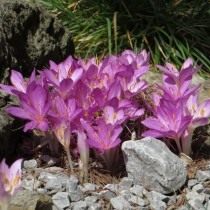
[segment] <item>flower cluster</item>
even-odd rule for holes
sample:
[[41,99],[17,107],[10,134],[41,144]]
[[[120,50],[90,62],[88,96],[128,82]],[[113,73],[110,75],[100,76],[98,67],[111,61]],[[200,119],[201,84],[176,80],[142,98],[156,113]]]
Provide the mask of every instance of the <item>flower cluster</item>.
[[[112,153],[117,149],[121,142],[120,135],[127,120],[135,120],[144,114],[144,109],[135,99],[138,94],[147,88],[147,83],[141,78],[149,69],[149,57],[145,50],[137,54],[129,50],[125,50],[121,55],[107,57],[100,62],[96,59],[90,59],[86,61],[69,57],[64,61],[58,64],[50,60],[49,68],[43,69],[37,76],[34,70],[29,78],[25,79],[18,71],[12,70],[11,75],[11,86],[0,84],[0,89],[5,92],[16,96],[19,100],[19,106],[12,106],[6,109],[8,113],[14,116],[26,120],[24,131],[35,130],[41,131],[47,134],[53,134],[66,151],[71,171],[73,167],[71,157],[71,144],[72,134],[76,137],[77,143],[77,148],[80,155],[79,165],[83,170],[83,176],[87,176],[87,171],[90,148],[102,155],[107,165],[112,163],[110,158],[114,157]],[[191,144],[193,132],[196,127],[207,124],[210,116],[210,100],[207,100],[200,104],[198,102],[199,86],[192,85],[192,77],[197,71],[191,59],[187,59],[179,72],[174,65],[168,63],[164,66],[157,66],[163,73],[163,80],[162,85],[158,84],[159,93],[153,93],[153,105],[150,111],[153,115],[143,120],[142,124],[148,128],[150,128],[141,135],[174,140],[180,153],[183,152],[188,155],[191,153]]]
[[180,71],[177,70],[176,67],[168,63],[164,66],[166,67],[160,66],[157,67],[163,72],[163,84],[158,86],[161,91],[161,94],[154,94],[153,98],[154,106],[153,111],[153,116],[147,118],[141,123],[150,129],[142,134],[144,136],[163,137],[171,139],[175,141],[179,152],[182,152],[190,156],[191,150],[191,145],[193,132],[196,127],[204,125],[208,123],[208,119],[210,116],[210,100],[205,100],[202,104],[198,104],[199,86],[192,85],[192,76],[196,73],[196,69],[193,65],[193,61],[191,59],[187,59],[184,63]]
[[34,71],[28,79],[24,79],[19,72],[12,70],[11,77],[12,86],[4,85],[0,85],[1,90],[18,97],[19,101],[19,106],[14,106],[7,108],[7,112],[14,116],[27,120],[23,131],[34,130],[38,130],[44,132],[52,132],[65,149],[68,156],[70,167],[72,170],[71,156],[69,150],[71,143],[70,143],[72,132],[77,136],[77,145],[82,165],[87,165],[90,147],[102,154],[109,150],[117,147],[121,141],[119,137],[123,129],[123,125],[126,121],[137,118],[143,114],[144,110],[134,99],[139,92],[144,90],[147,86],[146,82],[140,78],[149,70],[149,57],[145,50],[138,54],[131,51],[127,50],[118,56],[110,56],[99,62],[95,59],[91,59],[87,61],[74,59],[70,56],[64,62],[57,64],[50,60],[49,68],[41,70],[37,76]]

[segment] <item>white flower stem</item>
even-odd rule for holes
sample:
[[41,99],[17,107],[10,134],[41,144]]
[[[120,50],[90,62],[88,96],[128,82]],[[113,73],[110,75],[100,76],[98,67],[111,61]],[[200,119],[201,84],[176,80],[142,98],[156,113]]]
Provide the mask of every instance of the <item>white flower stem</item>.
[[70,152],[70,149],[69,148],[65,148],[65,149],[67,156],[68,161],[71,173],[73,173],[73,164]]
[[178,138],[176,139],[175,140],[176,144],[178,148],[179,153],[183,152],[182,151],[182,148],[180,143],[180,139]]
[[192,148],[191,147],[192,141],[193,131],[190,130],[187,136],[183,137],[182,139],[182,143],[183,153],[189,156],[190,156],[191,152],[192,152]]

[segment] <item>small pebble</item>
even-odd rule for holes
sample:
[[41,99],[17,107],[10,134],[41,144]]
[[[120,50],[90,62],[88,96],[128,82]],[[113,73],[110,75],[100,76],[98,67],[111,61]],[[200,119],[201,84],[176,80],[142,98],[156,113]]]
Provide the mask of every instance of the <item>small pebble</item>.
[[196,185],[192,187],[192,190],[197,192],[200,193],[202,192],[204,188],[202,184],[196,184]]
[[92,183],[84,183],[82,189],[81,189],[84,193],[87,192],[96,191],[94,190],[98,189],[98,186]]
[[73,191],[68,191],[68,194],[70,198],[71,202],[76,202],[82,200],[84,197],[84,195],[82,191],[78,188],[79,189],[77,189]]
[[113,192],[108,190],[103,190],[99,192],[99,196],[104,199],[109,201],[110,199],[116,197],[116,193]]
[[190,179],[187,184],[189,189],[190,188],[191,188],[198,183],[198,180],[196,179]]
[[130,191],[131,193],[140,197],[143,197],[143,192],[144,188],[142,186],[138,185],[134,185],[131,189],[130,187]]
[[201,202],[202,203],[203,203],[205,199],[205,195],[204,194],[200,194],[195,191],[191,191],[186,193],[186,198],[188,201],[192,200],[196,200],[197,202],[197,200]]
[[148,201],[137,196],[133,195],[130,199],[127,200],[132,204],[135,204],[140,206],[143,207],[148,205],[150,203]]
[[193,209],[198,210],[205,210],[205,209],[201,201],[197,199],[193,199],[195,200],[189,200],[188,203]]
[[76,210],[87,210],[88,208],[88,206],[86,202],[84,201],[77,201],[79,202],[75,202],[73,205],[73,208],[71,209]]
[[24,161],[23,166],[25,169],[30,169],[31,170],[37,168],[37,161],[34,159],[30,159],[32,160],[28,160]]
[[110,202],[112,206],[112,207],[118,210],[125,210],[125,209],[127,210],[131,208],[131,207],[128,201],[122,196],[118,196],[114,198],[112,198],[111,197]]
[[69,207],[70,203],[68,196],[68,193],[66,192],[60,192],[56,193],[54,196],[53,194],[52,200],[54,205],[59,209],[63,209]]
[[97,202],[98,198],[97,196],[87,196],[85,199],[86,203],[89,205]]
[[133,185],[133,179],[127,177],[123,177],[120,182],[119,184],[120,188],[122,188],[126,190],[132,187]]
[[196,178],[197,178],[199,182],[204,182],[208,180],[210,180],[210,170],[204,171],[198,170],[196,174]]
[[94,203],[90,206],[89,206],[88,210],[102,210],[102,208],[101,204],[97,203]]

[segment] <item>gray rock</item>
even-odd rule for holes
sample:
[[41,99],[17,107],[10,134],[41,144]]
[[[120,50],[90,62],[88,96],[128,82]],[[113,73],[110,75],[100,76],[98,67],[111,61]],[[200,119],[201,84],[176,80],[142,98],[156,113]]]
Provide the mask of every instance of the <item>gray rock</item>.
[[205,210],[210,210],[210,199],[205,205]]
[[190,205],[193,209],[198,210],[206,210],[204,207],[204,206],[200,200],[194,199],[195,200],[190,200],[188,201],[189,207]]
[[76,202],[82,200],[84,197],[84,195],[82,191],[78,188],[72,191],[70,190],[69,189],[68,194],[70,198],[71,202]]
[[191,210],[193,209],[188,206],[190,205],[183,205],[176,210]]
[[87,196],[86,198],[85,196],[85,201],[89,206],[93,204],[94,203],[96,203],[99,198],[96,196]]
[[102,198],[109,201],[110,199],[116,197],[116,193],[109,190],[103,190],[99,192],[100,199],[101,198]]
[[133,185],[133,179],[127,177],[123,177],[120,182],[119,185],[121,189],[125,189],[126,190],[132,187]]
[[88,206],[86,202],[84,201],[77,201],[79,202],[75,202],[73,205],[73,208],[71,209],[76,210],[87,210],[88,208]]
[[111,198],[110,202],[113,208],[117,209],[118,210],[126,210],[131,209],[131,207],[128,201],[122,196],[118,196],[114,198]]
[[82,188],[81,189],[83,193],[88,192],[94,191],[99,188],[98,187],[98,186],[92,183],[84,183]]
[[33,191],[37,189],[41,184],[40,181],[36,180],[33,176],[29,176],[23,179],[21,184],[22,188],[26,189],[27,190]]
[[106,185],[105,185],[103,189],[108,190],[115,193],[119,193],[120,189],[119,185],[117,184],[108,184]]
[[56,175],[53,174],[48,172],[42,171],[44,172],[41,172],[38,178],[38,180],[45,183],[49,181],[50,180],[55,180],[56,179]]
[[200,194],[195,191],[191,191],[186,193],[186,198],[188,201],[193,200],[198,201],[202,203],[203,203],[205,199],[205,195],[204,194]]
[[133,204],[143,207],[148,205],[150,203],[148,201],[140,197],[136,196],[133,195],[130,199],[127,200],[132,204]]
[[192,190],[197,192],[200,193],[204,190],[204,188],[202,184],[195,184],[197,185],[193,186]]
[[67,191],[73,191],[77,189],[79,181],[76,176],[71,175],[68,180],[66,184],[66,187]]
[[30,159],[32,160],[28,160],[24,161],[23,165],[25,169],[33,169],[37,168],[37,161],[34,159]]
[[198,170],[196,174],[196,178],[197,178],[199,182],[203,182],[209,180],[210,180],[210,170],[203,171],[199,170]]
[[50,194],[60,192],[58,191],[63,191],[62,186],[62,182],[61,184],[60,180],[57,180],[51,179],[46,183],[45,188],[46,190],[50,192]]
[[68,55],[74,53],[74,47],[69,30],[64,28],[60,22],[55,17],[51,15],[40,5],[38,5],[30,1],[20,0],[2,0],[0,6],[0,43],[1,49],[0,53],[1,73],[0,78],[3,72],[8,68],[15,68],[22,69],[25,75],[29,74],[34,68],[34,67],[40,69],[47,65],[49,60],[61,61]]
[[43,188],[38,188],[36,189],[39,194],[47,194],[47,190]]
[[167,207],[166,203],[162,201],[158,200],[156,201],[150,201],[149,200],[151,209],[156,210],[165,210]]
[[190,188],[191,188],[198,183],[198,180],[196,179],[190,179],[187,184],[189,189]]
[[166,203],[171,199],[169,197],[162,194],[158,192],[154,191],[149,191],[151,192],[147,192],[146,195],[147,199],[151,202],[160,201],[162,201]]
[[127,200],[128,200],[133,196],[131,192],[128,190],[123,190],[121,191],[120,192],[121,197],[122,196]]
[[144,188],[142,186],[138,185],[134,185],[131,189],[130,187],[130,192],[134,194],[135,195],[140,196],[138,197],[143,197],[143,192]]
[[57,174],[49,173],[44,171],[42,172],[41,172],[39,177],[38,180],[44,183],[45,183],[45,188],[48,190],[56,192],[62,189],[64,190],[66,187],[67,183],[69,179],[69,177],[67,175],[59,173]]
[[89,206],[88,210],[102,210],[102,207],[100,203],[94,203],[90,206]]
[[132,141],[127,141],[123,142],[122,147],[123,152],[126,165],[126,169],[129,177],[134,178],[134,184],[138,184],[142,185],[149,190],[152,190],[167,194],[175,191],[179,189],[185,182],[187,173],[182,161],[174,154],[172,153],[164,143],[159,140],[149,137],[140,140]]
[[42,209],[49,210],[52,208],[52,201],[50,197],[46,195],[41,195],[34,192],[32,192],[28,190],[20,190],[13,196],[12,197],[9,205],[8,210],[41,210],[41,205],[42,207]]
[[210,188],[205,188],[203,191],[204,194],[210,195]]
[[[173,205],[176,203],[177,197],[176,195],[171,195],[173,196],[168,196],[168,200],[169,199],[167,203],[168,206]],[[165,201],[167,201],[166,199]]]
[[166,209],[167,205],[166,207],[166,202],[169,200],[168,197],[157,192],[153,191],[149,192],[148,193],[147,191],[146,196],[150,204],[150,207],[155,210],[162,210]]
[[70,203],[69,199],[68,194],[67,192],[60,192],[56,193],[54,196],[53,194],[52,200],[54,205],[59,209],[63,209],[69,207]]

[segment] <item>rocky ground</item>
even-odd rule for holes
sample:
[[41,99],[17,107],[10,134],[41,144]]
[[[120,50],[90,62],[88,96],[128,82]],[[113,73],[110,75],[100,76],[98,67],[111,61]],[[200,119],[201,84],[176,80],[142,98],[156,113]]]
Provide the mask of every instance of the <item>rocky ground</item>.
[[[71,210],[106,210],[110,209],[125,210],[133,209],[138,210],[190,210],[210,210],[210,161],[204,159],[195,161],[187,162],[179,158],[168,150],[161,154],[158,149],[164,149],[163,144],[146,143],[143,141],[139,147],[141,151],[133,147],[130,151],[129,157],[126,163],[127,176],[121,178],[113,177],[98,170],[98,174],[92,169],[89,170],[90,176],[88,184],[79,182],[77,173],[69,175],[68,171],[62,168],[54,166],[48,166],[56,164],[56,159],[49,156],[45,156],[46,163],[44,168],[39,166],[40,160],[31,159],[23,162],[23,178],[22,187],[11,201],[9,210],[43,210]],[[149,156],[150,154],[151,160],[149,168],[141,165]],[[153,146],[153,155],[149,149],[145,147],[145,143],[148,146]],[[178,173],[179,177],[175,180],[177,170],[182,170]],[[144,155],[136,156],[138,152],[144,153]],[[177,186],[181,183],[185,184],[181,187]],[[138,168],[135,172],[131,167]],[[144,179],[147,173],[148,180]],[[128,165],[132,163],[134,163],[133,167]],[[172,178],[167,177],[173,173]],[[143,182],[137,183],[140,179]],[[135,141],[135,145],[140,141]],[[123,149],[125,154],[127,149]],[[137,170],[146,172],[141,173]],[[185,166],[187,169],[185,175]]]

